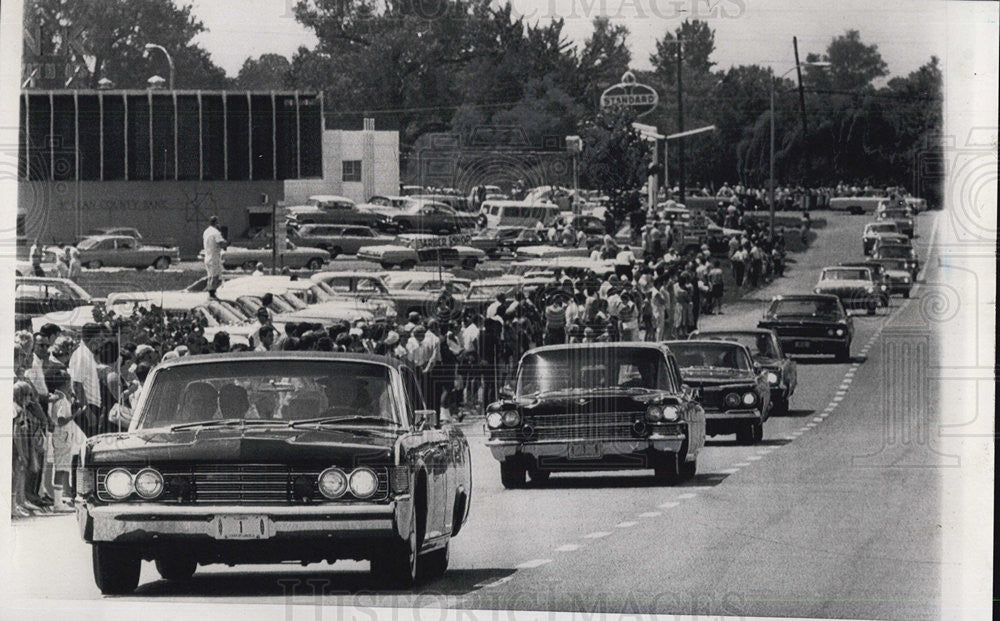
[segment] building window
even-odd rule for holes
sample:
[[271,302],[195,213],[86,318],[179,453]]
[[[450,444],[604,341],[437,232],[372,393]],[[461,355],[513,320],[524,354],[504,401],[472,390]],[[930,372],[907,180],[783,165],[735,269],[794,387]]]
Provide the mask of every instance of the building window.
[[362,180],[361,166],[362,164],[361,160],[353,160],[349,161],[342,161],[343,169],[342,182],[361,182]]

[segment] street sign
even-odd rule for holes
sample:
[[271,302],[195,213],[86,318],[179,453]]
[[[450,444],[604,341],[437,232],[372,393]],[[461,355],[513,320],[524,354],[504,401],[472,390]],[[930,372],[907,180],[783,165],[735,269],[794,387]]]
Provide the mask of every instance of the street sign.
[[619,107],[625,107],[634,109],[639,117],[649,114],[656,108],[659,100],[658,94],[652,87],[637,82],[635,77],[631,70],[622,75],[622,81],[606,89],[601,95],[600,104],[602,108]]

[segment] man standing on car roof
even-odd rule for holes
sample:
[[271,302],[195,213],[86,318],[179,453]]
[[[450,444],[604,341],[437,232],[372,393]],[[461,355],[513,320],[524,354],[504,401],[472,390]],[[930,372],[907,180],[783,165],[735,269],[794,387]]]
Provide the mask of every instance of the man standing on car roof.
[[216,298],[216,291],[221,283],[222,267],[222,250],[226,248],[228,244],[218,227],[218,217],[214,215],[210,217],[209,225],[203,233],[203,248],[207,279],[206,289],[212,298]]

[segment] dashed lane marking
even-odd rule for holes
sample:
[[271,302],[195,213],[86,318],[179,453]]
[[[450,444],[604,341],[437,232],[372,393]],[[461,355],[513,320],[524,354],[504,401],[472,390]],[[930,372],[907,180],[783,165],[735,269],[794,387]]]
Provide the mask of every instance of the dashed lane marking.
[[695,498],[697,495],[693,493],[684,493],[677,496],[676,495],[676,499],[681,500],[689,499],[691,498]]
[[552,562],[552,559],[533,559],[520,564],[515,567],[515,569],[530,569],[539,567],[548,563]]
[[740,468],[750,466],[750,462],[737,462],[739,463],[734,463],[733,466],[735,468]]
[[599,531],[597,532],[593,532],[586,535],[582,538],[589,539],[596,539],[605,537],[610,535],[610,532]]
[[677,502],[664,502],[659,505],[658,504],[659,508],[667,509],[675,507],[679,505],[679,503]]
[[638,522],[630,521],[624,521],[616,525],[616,528],[629,528],[636,525],[637,523]]
[[648,512],[640,513],[639,517],[645,519],[657,517],[661,516],[662,514],[661,512],[653,511]]
[[761,455],[752,455],[747,457],[748,462],[749,461],[755,461],[760,460],[764,457]]
[[816,417],[811,420],[814,422],[822,422],[823,418],[821,417]]
[[731,468],[733,469],[729,469],[721,470],[720,472],[724,474],[730,475],[739,472],[739,468]]
[[491,588],[500,586],[510,581],[514,578],[514,575],[511,575],[491,582],[487,582],[476,584],[475,587],[482,588]]
[[565,544],[555,549],[556,552],[570,552],[578,550],[581,546],[578,544]]

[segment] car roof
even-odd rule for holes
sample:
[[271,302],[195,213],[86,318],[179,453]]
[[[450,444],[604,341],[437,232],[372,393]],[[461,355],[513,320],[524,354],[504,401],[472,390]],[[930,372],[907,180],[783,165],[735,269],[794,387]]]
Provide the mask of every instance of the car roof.
[[697,330],[692,332],[692,336],[719,334],[749,334],[758,335],[762,334],[773,335],[777,335],[773,330],[764,328],[739,328],[737,329],[717,329]]
[[333,362],[341,361],[352,362],[364,362],[384,365],[396,369],[409,366],[408,362],[392,357],[362,353],[304,351],[276,351],[274,352],[235,352],[215,354],[204,354],[188,356],[173,359],[159,364],[157,369],[169,368],[221,362],[240,361],[249,359],[264,360],[325,360]]
[[715,346],[721,343],[727,344],[737,348],[748,349],[745,345],[736,342],[715,340],[713,339],[692,339],[688,340],[674,340],[663,342],[668,348],[674,345],[710,345]]
[[377,272],[357,271],[324,271],[313,274],[311,278],[314,282],[320,280],[337,277],[338,278],[348,277],[352,278],[369,277],[377,280],[381,280],[380,276]]
[[619,349],[623,348],[656,350],[665,353],[669,353],[669,349],[663,343],[635,341],[626,341],[622,342],[580,343],[557,345],[549,345],[533,348],[525,352],[524,356],[531,354],[541,353],[558,350],[580,350],[603,349]]
[[327,201],[340,201],[352,203],[352,204],[356,202],[347,197],[339,195],[310,195],[307,200],[313,200],[322,202]]
[[791,301],[800,300],[836,300],[840,299],[836,295],[830,294],[791,294],[787,295],[782,295],[774,296],[771,301],[776,301],[787,300]]

